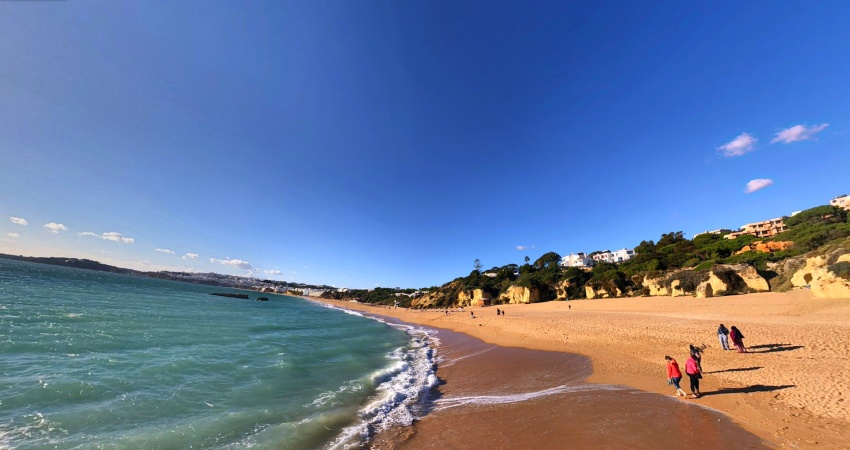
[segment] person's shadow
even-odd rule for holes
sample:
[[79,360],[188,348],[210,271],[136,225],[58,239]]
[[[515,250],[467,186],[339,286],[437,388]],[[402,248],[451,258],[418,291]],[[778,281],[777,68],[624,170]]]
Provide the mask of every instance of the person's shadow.
[[800,349],[805,347],[801,345],[783,344],[764,344],[762,345],[758,345],[747,348],[747,351],[751,353],[767,353],[796,350]]
[[713,391],[701,393],[701,396],[707,396],[725,394],[735,394],[761,392],[769,392],[796,387],[796,385],[789,385],[769,386],[757,384],[751,386],[736,388],[723,388]]
[[758,370],[762,368],[764,368],[760,366],[756,366],[754,367],[738,368],[734,368],[722,370],[713,371],[709,372],[703,372],[706,374],[714,374],[730,372],[741,372]]

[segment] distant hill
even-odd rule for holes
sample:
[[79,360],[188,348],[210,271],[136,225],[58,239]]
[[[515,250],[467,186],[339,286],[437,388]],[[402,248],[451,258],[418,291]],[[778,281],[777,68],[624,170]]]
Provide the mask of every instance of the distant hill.
[[131,269],[122,268],[101,263],[93,260],[63,257],[29,257],[25,256],[4,254],[0,253],[0,258],[52,265],[64,266],[69,267],[86,269],[114,273],[140,275],[145,274]]

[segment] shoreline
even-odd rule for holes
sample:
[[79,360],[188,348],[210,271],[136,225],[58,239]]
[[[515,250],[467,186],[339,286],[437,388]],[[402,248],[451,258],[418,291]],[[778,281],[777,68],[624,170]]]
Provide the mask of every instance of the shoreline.
[[[694,402],[720,412],[737,424],[768,442],[802,448],[847,448],[850,440],[848,405],[844,398],[850,385],[850,305],[849,299],[818,299],[806,290],[787,293],[769,293],[702,299],[661,297],[591,300],[465,308],[465,312],[446,316],[444,311],[419,311],[302,296],[301,298],[355,311],[396,318],[408,323],[463,333],[501,347],[514,347],[576,354],[590,358],[593,369],[588,382],[625,386],[647,392],[670,395],[664,374],[663,356],[668,353],[682,363],[687,358],[687,344],[705,345],[703,392],[705,397],[679,401]],[[715,331],[719,322],[739,326],[747,337],[745,344],[754,351],[746,354],[720,350]],[[497,307],[506,311],[506,315],[497,317],[494,312]],[[475,312],[477,319],[470,319],[469,311]]]

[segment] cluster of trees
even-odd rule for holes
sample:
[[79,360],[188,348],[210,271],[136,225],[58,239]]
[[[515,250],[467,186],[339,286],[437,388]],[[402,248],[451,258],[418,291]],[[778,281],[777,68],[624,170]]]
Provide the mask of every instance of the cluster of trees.
[[[635,257],[619,264],[600,262],[591,269],[560,267],[561,255],[550,251],[533,262],[526,256],[523,265],[513,264],[482,270],[482,261],[475,259],[472,271],[465,277],[460,277],[440,287],[433,287],[430,291],[441,291],[446,302],[453,301],[462,290],[482,289],[496,299],[513,285],[537,289],[543,301],[556,299],[558,287],[568,282],[567,295],[570,299],[585,298],[585,285],[606,289],[610,292],[616,289],[624,293],[641,290],[644,276],[656,277],[667,271],[678,269],[691,269],[682,283],[696,283],[707,275],[707,271],[717,264],[748,263],[760,271],[767,271],[767,263],[799,255],[818,248],[830,242],[850,236],[850,218],[847,211],[828,205],[808,209],[783,220],[790,229],[766,241],[792,241],[795,245],[789,249],[770,253],[750,252],[735,254],[758,239],[747,234],[734,239],[723,238],[732,230],[723,230],[717,234],[703,234],[691,239],[684,238],[684,232],[676,231],[662,234],[658,240],[643,241],[635,247]],[[362,302],[409,305],[411,297],[394,295],[399,292],[412,293],[412,289],[406,290],[378,288],[372,290],[355,290],[347,294],[327,293],[331,298],[359,298]]]
[[387,288],[377,287],[369,290],[363,289],[354,289],[347,292],[339,292],[335,290],[326,291],[320,296],[321,298],[341,300],[354,299],[364,303],[375,304],[393,305],[396,303],[403,306],[408,306],[413,296],[419,291],[416,289]]

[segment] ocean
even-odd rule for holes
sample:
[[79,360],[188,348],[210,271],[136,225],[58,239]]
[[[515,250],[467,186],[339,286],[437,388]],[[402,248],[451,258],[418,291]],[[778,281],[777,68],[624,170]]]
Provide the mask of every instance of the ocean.
[[[219,449],[242,448],[277,449],[349,448],[357,446],[390,424],[411,424],[425,401],[424,395],[435,385],[433,335],[424,329],[366,319],[358,314],[329,308],[299,298],[250,292],[251,300],[212,296],[212,292],[239,292],[230,289],[0,259],[0,448]],[[270,298],[268,302],[254,301],[259,294]]]

